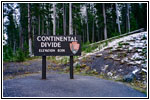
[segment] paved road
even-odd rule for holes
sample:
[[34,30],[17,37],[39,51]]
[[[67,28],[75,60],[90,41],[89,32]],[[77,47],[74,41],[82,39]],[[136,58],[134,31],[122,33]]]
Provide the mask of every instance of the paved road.
[[140,92],[128,87],[125,85],[121,83],[105,80],[90,76],[83,76],[75,75],[75,79],[69,79],[69,75],[67,74],[59,74],[53,73],[55,74],[47,74],[47,80],[41,80],[41,74],[35,74],[31,76],[27,76],[23,78],[21,78],[6,80],[3,81],[3,96],[6,97],[145,97],[146,95]]

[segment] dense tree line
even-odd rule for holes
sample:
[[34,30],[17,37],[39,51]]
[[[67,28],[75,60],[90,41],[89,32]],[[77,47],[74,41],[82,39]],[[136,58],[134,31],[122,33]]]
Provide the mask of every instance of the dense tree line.
[[3,36],[4,39],[7,43],[3,45],[4,49],[4,59],[10,59],[13,55],[18,56],[18,60],[20,55],[25,57],[32,56],[34,47],[33,45],[34,39],[34,35],[41,35],[45,34],[50,35],[81,35],[83,44],[86,43],[90,43],[102,40],[118,35],[135,30],[141,28],[145,28],[147,31],[147,3],[28,3],[3,3],[3,19],[5,19],[3,24],[4,28],[3,33],[7,35],[7,39]]

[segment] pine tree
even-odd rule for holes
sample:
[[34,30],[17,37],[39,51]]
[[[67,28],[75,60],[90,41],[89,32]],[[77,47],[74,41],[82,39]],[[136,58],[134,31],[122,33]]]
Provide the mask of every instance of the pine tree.
[[53,35],[56,35],[56,4],[54,2],[53,7],[53,20],[54,18],[53,27]]
[[116,14],[117,18],[116,21],[118,26],[118,30],[121,35],[120,23],[118,10],[118,4],[117,3],[115,4],[116,10]]
[[73,31],[72,22],[72,3],[70,3],[69,6],[69,34],[72,35],[73,35]]
[[32,56],[32,45],[31,32],[31,19],[30,6],[32,4],[28,3],[28,34],[29,48],[29,56]]
[[107,39],[107,30],[106,19],[105,6],[105,4],[103,4],[103,11],[104,23],[104,39]]
[[130,21],[129,8],[129,3],[127,3],[126,6],[127,13],[126,14],[127,17],[126,22],[127,32],[130,32]]
[[89,32],[88,19],[88,9],[87,8],[88,4],[86,4],[86,19],[87,31],[87,42],[89,42]]

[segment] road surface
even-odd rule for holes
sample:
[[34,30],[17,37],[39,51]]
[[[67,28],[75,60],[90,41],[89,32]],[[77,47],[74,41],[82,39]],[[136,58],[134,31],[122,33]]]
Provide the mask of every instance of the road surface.
[[85,76],[75,75],[75,79],[69,79],[69,74],[47,73],[47,78],[46,80],[42,80],[41,78],[41,74],[33,74],[33,75],[20,78],[5,80],[3,82],[3,96],[6,97],[146,97],[146,95],[127,86],[122,83],[118,82],[115,82],[98,78],[91,76]]

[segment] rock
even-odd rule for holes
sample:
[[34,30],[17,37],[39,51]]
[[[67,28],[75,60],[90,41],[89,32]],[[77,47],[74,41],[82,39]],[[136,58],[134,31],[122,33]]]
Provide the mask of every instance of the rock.
[[147,75],[147,70],[146,69],[142,69],[139,71],[139,75],[143,76]]
[[93,71],[96,71],[96,69],[93,69]]
[[147,69],[147,64],[141,64],[142,68]]
[[85,71],[89,71],[91,68],[92,67],[86,66],[85,69]]
[[142,52],[142,49],[139,49],[136,51],[141,52]]
[[122,59],[120,63],[123,64],[126,62],[123,60]]
[[67,65],[63,70],[66,72],[68,72],[70,69],[69,65],[68,67]]
[[113,52],[111,51],[109,51],[108,54],[113,54]]
[[105,60],[109,58],[110,57],[105,56],[104,59]]
[[147,70],[146,69],[142,69],[143,72],[147,73]]
[[110,65],[106,65],[100,70],[105,71],[106,71],[106,70],[109,66]]
[[51,65],[48,65],[48,70],[52,69]]
[[121,72],[124,70],[120,69],[117,71]]
[[108,76],[112,77],[113,73],[112,72],[108,72],[107,75]]
[[143,62],[141,61],[135,61],[136,64],[141,64]]
[[114,76],[111,78],[114,79],[117,80],[115,79],[119,80],[120,76],[118,75]]
[[62,59],[62,57],[58,56],[56,56],[56,59],[57,61]]
[[74,67],[81,66],[81,63],[79,62],[75,62],[73,65]]
[[96,69],[93,69],[93,74],[98,75],[98,71],[97,73]]
[[110,47],[106,48],[106,51],[108,49],[112,49],[114,47]]
[[97,54],[96,57],[101,57],[103,55],[101,54]]
[[131,65],[136,65],[136,63],[134,62],[129,62],[126,64]]
[[122,59],[126,62],[129,62],[129,58],[126,57]]
[[86,66],[86,64],[82,64],[81,67],[81,68],[85,68]]
[[133,48],[131,45],[128,50],[130,51],[134,49]]
[[141,69],[134,69],[136,70],[132,71],[132,72],[134,75]]
[[120,61],[122,59],[116,58],[113,59],[116,61]]
[[130,73],[128,74],[123,77],[123,81],[126,82],[132,82],[134,80],[135,76],[133,73]]
[[116,48],[118,49],[114,51],[119,51],[117,52],[122,51],[123,51],[123,48]]
[[88,72],[91,74],[98,75],[98,71],[97,73],[96,69],[94,69]]
[[127,47],[124,45],[121,47],[124,49]]

